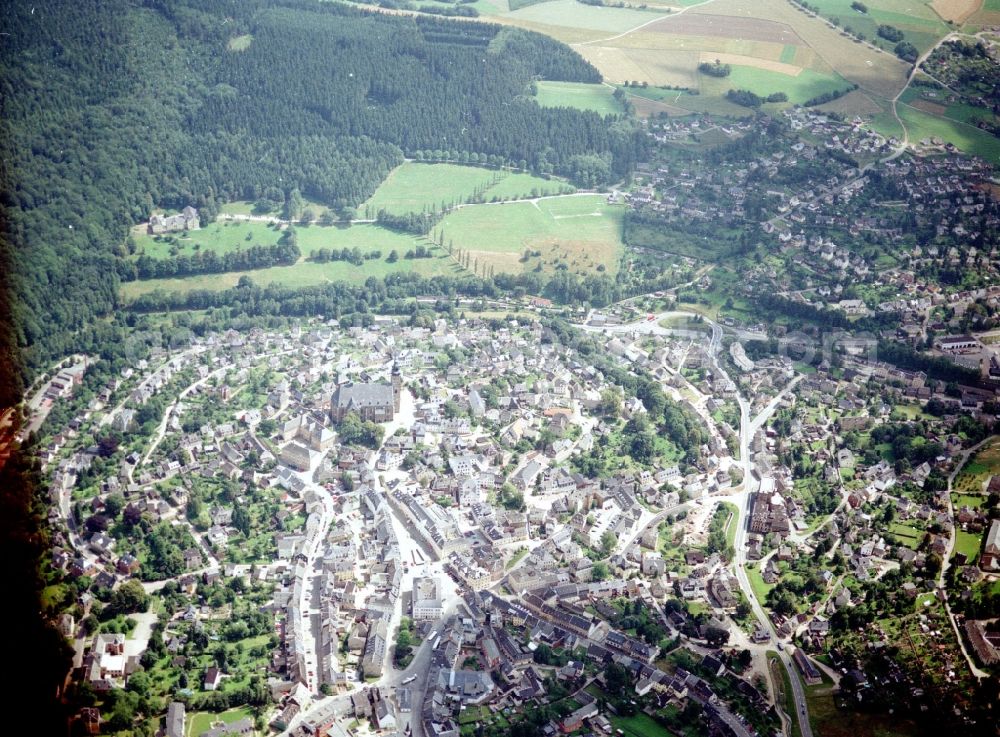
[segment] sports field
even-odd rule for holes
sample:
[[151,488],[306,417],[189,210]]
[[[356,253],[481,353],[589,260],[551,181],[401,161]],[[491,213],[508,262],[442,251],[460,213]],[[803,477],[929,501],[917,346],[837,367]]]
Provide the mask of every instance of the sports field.
[[515,199],[572,192],[573,187],[559,180],[548,180],[524,173],[445,163],[428,164],[413,162],[406,162],[392,171],[371,197],[358,208],[359,217],[372,218],[382,209],[394,214],[443,210],[466,202],[468,198],[478,194],[486,201],[496,199]]
[[480,274],[492,267],[495,272],[517,273],[534,270],[540,266],[543,271],[553,271],[564,266],[567,270],[584,274],[598,273],[601,266],[608,275],[614,273],[623,245],[621,240],[623,207],[607,205],[603,195],[575,195],[540,200],[463,208],[447,215],[439,225],[446,243],[452,243],[455,251],[468,252],[470,269],[477,269]]
[[623,113],[623,107],[613,96],[613,89],[603,84],[539,81],[537,85],[537,90],[536,100],[541,107],[566,107],[593,111],[603,115],[615,115]]

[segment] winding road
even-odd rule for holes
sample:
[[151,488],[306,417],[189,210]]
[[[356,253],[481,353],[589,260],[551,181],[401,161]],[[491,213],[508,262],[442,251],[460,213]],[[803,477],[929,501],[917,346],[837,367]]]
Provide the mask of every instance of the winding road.
[[[754,468],[750,447],[753,438],[776,410],[785,396],[805,376],[797,375],[755,415],[752,415],[750,401],[737,391],[736,398],[740,408],[740,423],[739,434],[740,456],[739,463],[743,471],[743,482],[736,492],[726,498],[736,504],[738,512],[734,567],[737,580],[756,617],[767,630],[774,642],[782,642],[769,617],[756,597],[746,572],[747,521],[751,496],[759,487],[759,482],[753,473]],[[673,332],[659,323],[664,320],[677,317],[698,317],[711,327],[712,332],[708,348],[713,367],[723,378],[729,379],[728,373],[719,360],[724,330],[722,326],[703,315],[685,311],[675,310],[661,313],[649,318],[626,324],[603,327],[588,325],[578,326],[588,332],[646,334],[668,336]],[[797,670],[787,650],[781,647],[777,654],[789,675],[796,714],[788,716],[797,720],[802,737],[813,737],[809,717],[805,691]]]

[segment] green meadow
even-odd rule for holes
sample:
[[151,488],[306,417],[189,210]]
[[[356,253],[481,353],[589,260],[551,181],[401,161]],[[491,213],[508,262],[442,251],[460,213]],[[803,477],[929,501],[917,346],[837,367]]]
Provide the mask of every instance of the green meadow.
[[536,83],[537,89],[536,100],[541,107],[567,107],[593,111],[603,115],[624,113],[623,107],[613,96],[613,89],[602,84],[590,84],[582,83],[541,81]]
[[732,65],[731,75],[724,78],[716,78],[700,74],[700,83],[702,94],[724,96],[729,89],[747,89],[763,97],[773,93],[784,92],[788,97],[788,102],[792,104],[801,104],[819,95],[844,89],[850,85],[847,81],[837,76],[824,74],[806,68],[794,76],[775,71],[740,65]]
[[484,273],[483,269],[513,273],[535,270],[550,271],[562,268],[582,274],[605,272],[613,273],[623,249],[622,236],[623,207],[608,205],[603,195],[574,195],[539,200],[535,202],[518,202],[462,208],[447,215],[437,227],[446,245],[450,244],[456,252],[467,251],[470,256],[469,268]]
[[371,197],[358,208],[359,217],[372,218],[382,209],[393,214],[439,210],[446,209],[465,202],[478,194],[482,200],[505,199],[518,199],[571,192],[574,188],[563,181],[538,177],[525,173],[446,163],[427,163],[407,162],[392,171]]

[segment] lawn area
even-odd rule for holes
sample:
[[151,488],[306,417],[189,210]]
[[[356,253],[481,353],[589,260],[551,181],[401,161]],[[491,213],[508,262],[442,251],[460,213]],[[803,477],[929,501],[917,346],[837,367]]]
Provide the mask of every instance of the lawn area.
[[978,556],[981,545],[981,535],[958,529],[956,533],[955,553],[965,553],[967,562],[972,563]]
[[922,408],[918,405],[912,404],[898,404],[893,407],[892,412],[901,414],[905,420],[912,420],[931,419],[932,417],[924,412]]
[[537,85],[537,90],[536,100],[541,107],[568,107],[583,110],[590,110],[603,115],[615,115],[624,113],[621,105],[613,96],[613,89],[602,84],[593,84],[565,82],[539,81]]
[[43,607],[51,607],[63,601],[66,597],[68,586],[60,583],[47,586],[42,590],[41,598]]
[[198,737],[203,733],[211,728],[214,723],[219,721],[230,724],[246,717],[252,718],[252,711],[248,708],[242,707],[218,713],[196,712],[188,715],[187,722],[187,737]]
[[647,714],[641,712],[632,716],[624,717],[613,715],[608,716],[614,728],[622,731],[625,735],[633,737],[672,737],[672,733]]
[[747,565],[746,570],[748,579],[754,594],[759,602],[764,602],[769,592],[777,584],[769,584],[764,581],[761,574],[760,567],[757,563],[752,566]]
[[673,330],[698,331],[709,335],[712,331],[711,326],[704,322],[696,322],[690,317],[683,315],[673,315],[660,320],[658,324],[662,327]]
[[730,515],[726,527],[726,532],[727,546],[734,549],[736,535],[738,524],[738,517],[739,511],[735,504],[728,502],[723,502],[719,505],[728,511]]
[[199,230],[156,236],[148,235],[144,224],[133,228],[132,235],[136,243],[136,257],[144,254],[152,258],[161,259],[170,257],[175,247],[177,255],[192,255],[201,250],[210,251],[222,254],[255,246],[270,246],[276,244],[281,235],[280,231],[263,222],[249,222],[219,221]]
[[932,593],[925,593],[917,596],[915,603],[915,610],[922,613],[926,608],[934,606],[937,602],[936,596]]
[[532,271],[540,266],[543,271],[553,272],[563,263],[571,272],[588,275],[601,271],[614,275],[623,246],[621,237],[623,209],[619,206],[608,205],[602,195],[574,195],[541,200],[537,202],[519,202],[461,208],[445,216],[432,236],[443,231],[445,243],[453,243],[456,251],[468,252],[470,269],[478,268],[480,275],[490,266],[497,272],[515,273]]
[[700,614],[710,614],[712,610],[710,606],[706,602],[700,601],[688,601],[686,604],[687,611],[690,616],[696,617]]
[[530,552],[528,548],[524,548],[524,549],[517,551],[511,559],[506,565],[506,569],[511,569],[517,565]]
[[987,501],[987,497],[982,495],[972,494],[952,494],[952,504],[957,509],[966,506],[972,509],[976,509],[985,505]]
[[890,525],[889,530],[901,544],[912,549],[916,550],[919,546],[924,536],[924,532],[912,526],[898,522],[894,522]]
[[528,174],[491,169],[476,166],[445,163],[432,164],[407,162],[392,171],[371,197],[358,208],[359,217],[372,218],[382,209],[393,214],[445,209],[463,203],[478,195],[485,201],[496,199],[519,199],[534,196],[560,194],[574,190],[571,186],[558,180],[548,180]]
[[738,64],[731,66],[731,74],[724,78],[715,78],[708,75],[699,75],[700,88],[703,95],[711,95],[724,96],[729,89],[749,89],[762,97],[772,93],[781,92],[787,93],[790,104],[801,104],[818,95],[848,88],[850,83],[836,75],[825,74],[808,69],[803,69],[795,75]]
[[227,43],[227,49],[231,51],[243,51],[250,47],[254,37],[250,34],[245,34],[238,36],[229,39]]

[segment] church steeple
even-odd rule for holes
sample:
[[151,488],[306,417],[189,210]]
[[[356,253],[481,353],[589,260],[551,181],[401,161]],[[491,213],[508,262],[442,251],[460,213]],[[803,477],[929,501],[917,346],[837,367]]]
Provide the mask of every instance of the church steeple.
[[399,412],[400,407],[402,383],[402,376],[398,364],[393,360],[391,375],[391,382],[393,393],[394,408],[395,412]]

